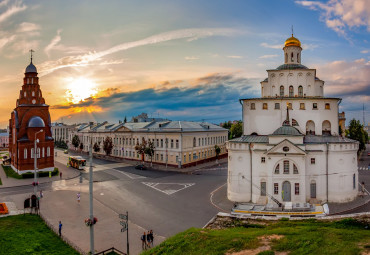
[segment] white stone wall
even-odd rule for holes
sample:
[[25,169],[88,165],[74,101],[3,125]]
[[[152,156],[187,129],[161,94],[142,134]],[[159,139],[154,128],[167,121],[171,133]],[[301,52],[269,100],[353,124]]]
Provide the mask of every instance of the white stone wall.
[[[267,153],[271,148],[275,148],[273,145],[261,144],[251,144],[252,150],[252,199],[251,196],[251,189],[250,152],[248,143],[240,143],[229,141],[227,145],[229,155],[228,174],[228,199],[236,202],[273,203],[270,199],[265,197],[261,197],[260,183],[266,181],[267,193],[273,196],[279,201],[283,201],[281,192],[284,181],[289,181],[291,185],[291,202],[327,202],[327,177],[329,185],[329,202],[347,202],[352,200],[357,196],[358,186],[357,155],[358,144],[354,143],[344,144],[329,144],[328,163],[328,176],[326,173],[326,168],[327,156],[326,152],[327,144],[312,144],[299,146],[307,154],[299,154],[295,150],[294,146],[290,145],[290,152],[284,153],[278,145],[274,153]],[[310,186],[312,182],[316,182],[316,199],[311,199]],[[289,160],[290,164],[290,174],[284,174],[283,160]],[[278,194],[274,194],[274,183],[278,183],[279,190]],[[299,195],[295,195],[295,183],[299,183]],[[293,174],[293,164],[295,164],[298,170],[298,174]],[[275,167],[280,164],[279,174],[275,174]],[[353,175],[355,175],[355,189],[353,185]],[[315,158],[315,163],[311,164],[311,158]],[[260,159],[265,156],[265,163]]]
[[[331,125],[331,135],[338,135],[338,99],[318,99],[320,98],[312,99],[287,99],[283,99],[276,99],[264,100],[252,99],[243,101],[243,105],[244,135],[249,135],[255,132],[259,135],[268,135],[273,133],[277,129],[282,126],[283,123],[286,118],[286,113],[287,103],[292,103],[292,110],[289,110],[290,121],[295,118],[299,125],[298,129],[304,134],[306,133],[306,127],[307,121],[312,120],[315,124],[315,135],[322,135],[322,123],[327,119]],[[300,109],[300,103],[305,103],[305,110]],[[280,109],[275,109],[275,103],[280,103]],[[267,111],[262,108],[265,102],[268,107]],[[330,103],[330,109],[325,109],[325,104]],[[313,104],[317,103],[317,109],[313,109]],[[255,105],[255,110],[251,109],[253,102]]]

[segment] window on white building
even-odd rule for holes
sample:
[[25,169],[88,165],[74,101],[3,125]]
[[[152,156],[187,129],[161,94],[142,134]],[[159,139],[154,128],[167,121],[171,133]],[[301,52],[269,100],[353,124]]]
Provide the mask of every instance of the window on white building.
[[315,158],[311,158],[311,164],[315,164]]
[[275,109],[280,109],[280,103],[275,103]]
[[298,95],[299,97],[303,97],[303,88],[304,87],[300,86],[298,88]]
[[325,109],[328,110],[330,110],[330,104],[328,103],[325,104]]
[[313,103],[313,109],[316,110],[318,109],[317,103]]
[[171,140],[171,148],[173,148],[174,144],[174,142],[172,138]]
[[280,97],[284,97],[284,86],[280,86]]
[[279,163],[275,168],[275,169],[274,173],[277,174],[279,174],[279,165],[280,167]]
[[353,189],[356,189],[356,174],[353,174]]
[[176,149],[180,148],[179,147],[179,140],[176,140]]
[[279,192],[279,188],[278,183],[274,183],[274,194],[278,194]]
[[305,103],[300,103],[300,110],[305,110]]
[[261,163],[265,163],[265,157],[261,157]]
[[298,169],[296,165],[294,163],[293,165],[293,174],[298,174]]
[[282,163],[284,164],[284,169],[283,173],[285,174],[289,174],[289,162],[290,161],[286,160]]
[[294,90],[293,86],[290,86],[289,89],[289,97],[294,97]]
[[255,103],[251,103],[251,110],[255,110]]
[[295,183],[295,195],[299,195],[299,183]]
[[263,108],[261,109],[266,110],[268,109],[268,104],[267,103],[263,103]]

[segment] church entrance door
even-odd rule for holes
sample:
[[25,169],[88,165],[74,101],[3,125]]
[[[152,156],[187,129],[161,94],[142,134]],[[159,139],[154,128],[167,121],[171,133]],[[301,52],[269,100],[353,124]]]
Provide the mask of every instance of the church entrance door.
[[283,191],[282,195],[283,201],[289,202],[290,200],[291,202],[291,185],[289,181],[287,181],[283,182],[282,192]]

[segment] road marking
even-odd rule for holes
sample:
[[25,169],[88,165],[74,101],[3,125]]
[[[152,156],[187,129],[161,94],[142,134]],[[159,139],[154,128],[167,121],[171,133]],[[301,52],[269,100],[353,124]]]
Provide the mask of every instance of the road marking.
[[121,173],[125,175],[131,179],[136,179],[147,178],[144,176],[142,176],[134,174],[129,174],[123,171],[115,169],[111,169],[117,172]]
[[225,210],[216,205],[213,201],[213,197],[214,193],[218,191],[220,189],[227,184],[227,182],[225,183],[219,187],[215,189],[215,190],[210,193],[210,201],[213,206],[220,210],[224,212],[226,212]]
[[[143,184],[148,186],[156,190],[166,194],[168,195],[172,195],[173,194],[180,191],[192,186],[196,184],[194,183],[158,183],[142,182]],[[182,187],[178,189],[173,189],[176,187],[174,186],[178,186]],[[160,186],[165,186],[164,190],[160,188]],[[167,188],[166,187],[166,186],[171,186]]]

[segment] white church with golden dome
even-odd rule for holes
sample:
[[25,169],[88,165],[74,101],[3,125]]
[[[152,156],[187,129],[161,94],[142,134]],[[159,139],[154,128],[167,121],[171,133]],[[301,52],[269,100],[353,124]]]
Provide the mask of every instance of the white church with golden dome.
[[228,199],[235,202],[250,202],[259,204],[274,203],[270,200],[282,202],[304,203],[347,202],[355,199],[358,193],[358,182],[357,159],[358,142],[341,136],[339,132],[338,115],[338,109],[342,99],[324,96],[324,82],[317,77],[315,69],[311,69],[301,64],[301,56],[302,50],[300,41],[293,36],[285,40],[284,53],[284,63],[275,69],[267,70],[268,77],[261,84],[261,98],[241,99],[243,119],[243,136],[239,138],[228,141],[227,146],[229,156],[228,165]]

